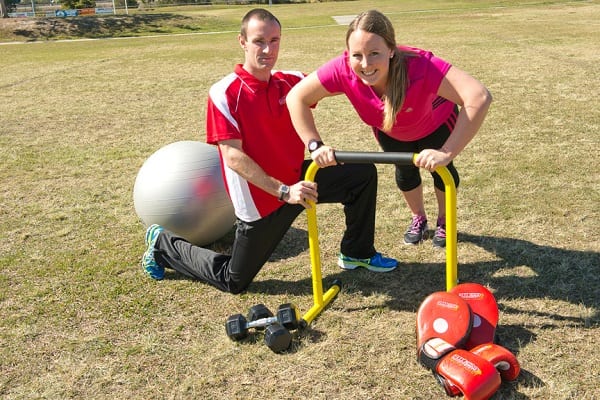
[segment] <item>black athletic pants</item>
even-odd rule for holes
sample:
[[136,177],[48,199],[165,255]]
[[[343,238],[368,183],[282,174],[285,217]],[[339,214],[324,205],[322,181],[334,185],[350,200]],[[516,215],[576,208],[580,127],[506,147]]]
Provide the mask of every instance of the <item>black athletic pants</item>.
[[[405,142],[392,138],[381,131],[378,131],[378,141],[382,149],[387,152],[407,152],[418,153],[425,149],[438,149],[442,147],[450,135],[455,123],[459,108],[455,107],[454,112],[450,117],[448,121],[439,127],[429,135],[421,139],[410,142]],[[404,192],[410,191],[418,187],[422,182],[419,168],[413,165],[395,165],[395,175],[397,187]],[[446,166],[454,180],[456,188],[459,188],[460,178],[458,173],[452,161]],[[434,182],[434,186],[441,191],[445,192],[445,185],[442,179],[437,172],[431,172]]]
[[[237,220],[234,242],[231,255],[220,254],[208,249],[196,246],[171,232],[165,230],[158,237],[155,248],[155,260],[161,266],[173,269],[189,277],[206,282],[225,292],[239,293],[246,289],[269,258],[296,218],[305,209],[300,205],[285,204],[276,211],[257,221],[249,223]],[[340,251],[347,256],[361,258],[369,258],[375,254],[374,237],[377,188],[377,170],[373,164],[347,164],[319,169],[314,179],[318,186],[318,203],[342,203],[344,207],[346,227],[340,246]],[[303,162],[302,177],[311,161],[307,160]]]

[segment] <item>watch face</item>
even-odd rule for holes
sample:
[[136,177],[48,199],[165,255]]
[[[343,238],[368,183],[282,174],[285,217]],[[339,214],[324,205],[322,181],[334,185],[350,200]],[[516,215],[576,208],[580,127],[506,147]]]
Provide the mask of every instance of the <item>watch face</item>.
[[279,201],[284,201],[285,196],[288,194],[289,194],[290,190],[289,186],[282,184],[279,189]]
[[322,144],[323,143],[314,139],[309,142],[308,147],[309,151],[311,152],[319,148]]

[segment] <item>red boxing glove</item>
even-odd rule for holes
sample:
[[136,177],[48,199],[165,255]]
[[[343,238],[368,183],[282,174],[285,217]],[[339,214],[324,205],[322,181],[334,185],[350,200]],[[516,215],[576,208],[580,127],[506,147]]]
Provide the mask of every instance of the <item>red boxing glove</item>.
[[464,283],[456,286],[449,291],[456,294],[467,302],[473,314],[473,323],[470,334],[465,345],[465,349],[470,349],[481,344],[488,343],[493,343],[495,340],[495,333],[499,318],[499,313],[497,303],[493,295],[488,289],[481,285],[476,283]]
[[473,353],[485,359],[490,362],[495,366],[503,380],[511,381],[516,380],[520,372],[520,366],[518,361],[514,354],[507,349],[497,344],[491,343],[480,345],[470,350]]
[[487,360],[467,350],[458,349],[441,339],[433,338],[423,344],[419,356],[419,361],[425,366],[430,368],[448,395],[455,396],[462,393],[466,400],[487,400],[497,391],[501,382],[500,375],[493,364]]
[[419,307],[417,314],[416,326],[417,342],[417,355],[418,357],[424,343],[433,338],[440,338],[454,347],[462,347],[468,338],[472,322],[472,313],[467,303],[462,299],[458,295],[446,292],[435,292],[428,296]]

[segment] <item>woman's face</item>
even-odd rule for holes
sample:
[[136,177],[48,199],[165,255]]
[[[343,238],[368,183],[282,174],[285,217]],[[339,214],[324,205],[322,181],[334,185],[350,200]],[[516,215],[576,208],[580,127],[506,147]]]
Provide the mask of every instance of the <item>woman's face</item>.
[[390,58],[394,55],[393,50],[388,48],[383,38],[376,34],[367,32],[359,29],[350,34],[348,41],[348,52],[350,65],[356,75],[361,79],[364,84],[371,86],[380,96],[385,92],[389,68]]

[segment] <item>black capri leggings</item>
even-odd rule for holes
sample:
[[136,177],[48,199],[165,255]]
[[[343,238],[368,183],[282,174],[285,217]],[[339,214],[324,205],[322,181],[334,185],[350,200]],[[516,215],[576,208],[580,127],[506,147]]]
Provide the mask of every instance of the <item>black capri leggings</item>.
[[[451,130],[454,125],[458,108],[456,107],[449,120],[436,129],[433,133],[421,139],[410,142],[399,141],[389,136],[382,131],[378,131],[378,140],[383,151],[390,152],[405,152],[418,153],[425,149],[437,149],[441,148],[451,134]],[[418,187],[422,182],[419,168],[413,165],[395,165],[395,175],[396,183],[399,189],[404,192],[410,191]],[[445,191],[445,185],[438,173],[432,172],[431,174],[433,178],[435,187],[443,192]],[[451,161],[447,167],[453,178],[456,186],[458,188],[460,180],[458,172]]]

